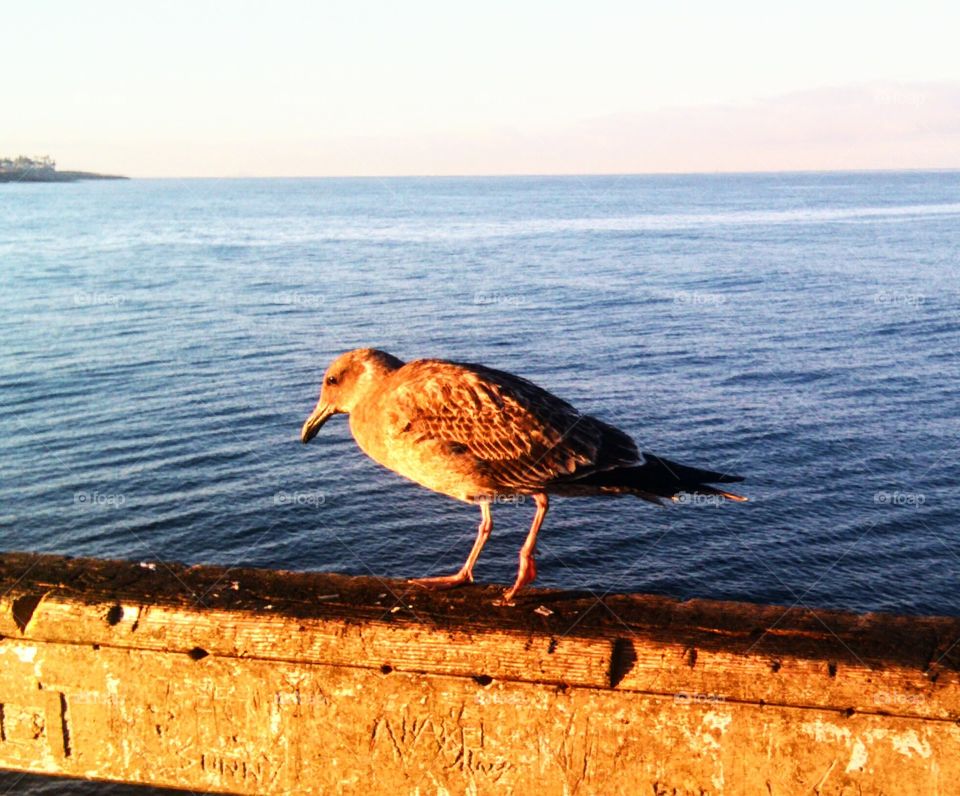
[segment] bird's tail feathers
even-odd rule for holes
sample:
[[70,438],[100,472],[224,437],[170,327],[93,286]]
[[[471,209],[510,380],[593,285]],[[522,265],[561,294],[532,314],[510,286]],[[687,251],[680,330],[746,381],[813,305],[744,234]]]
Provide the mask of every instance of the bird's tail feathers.
[[701,469],[680,464],[644,451],[644,464],[618,468],[593,474],[582,479],[578,479],[578,483],[600,487],[603,491],[629,493],[655,503],[661,503],[663,498],[676,501],[679,494],[683,493],[715,496],[738,502],[746,502],[748,498],[710,485],[743,482],[742,476]]

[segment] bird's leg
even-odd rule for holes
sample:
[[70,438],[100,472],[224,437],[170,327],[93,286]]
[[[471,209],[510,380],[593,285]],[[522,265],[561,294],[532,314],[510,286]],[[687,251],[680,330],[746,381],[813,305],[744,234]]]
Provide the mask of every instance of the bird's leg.
[[465,563],[458,572],[452,575],[414,579],[410,582],[416,585],[432,589],[446,589],[455,587],[464,583],[473,581],[472,570],[486,541],[489,537],[493,527],[492,516],[489,502],[481,500],[480,505],[482,516],[477,536],[472,549]]
[[519,555],[519,568],[517,578],[513,586],[504,593],[503,602],[510,602],[520,589],[534,580],[537,573],[534,555],[537,535],[548,510],[548,496],[544,493],[538,493],[533,495],[537,508],[529,533]]

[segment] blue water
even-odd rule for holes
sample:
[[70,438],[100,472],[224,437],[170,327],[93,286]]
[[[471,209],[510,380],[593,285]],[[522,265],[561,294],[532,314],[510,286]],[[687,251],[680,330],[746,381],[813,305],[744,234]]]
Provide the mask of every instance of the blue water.
[[[172,180],[0,186],[0,521],[2,549],[414,577],[456,570],[471,546],[480,512],[412,484],[366,460],[351,440],[344,418],[332,420],[309,447],[298,443],[298,428],[315,401],[322,372],[333,356],[355,346],[377,346],[405,359],[429,356],[481,362],[521,374],[634,436],[642,448],[691,464],[744,474],[748,505],[653,507],[634,499],[554,500],[540,539],[540,585],[869,610],[956,614],[960,605],[957,480],[960,325],[960,173],[838,173],[794,175],[432,179]],[[509,584],[533,507],[497,507],[495,531],[475,571],[479,580]]]

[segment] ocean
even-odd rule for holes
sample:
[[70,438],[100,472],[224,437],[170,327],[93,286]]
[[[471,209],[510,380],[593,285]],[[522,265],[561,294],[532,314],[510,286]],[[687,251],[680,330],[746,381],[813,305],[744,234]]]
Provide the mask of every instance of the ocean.
[[[957,614],[960,604],[957,461],[960,438],[960,172],[879,172],[742,175],[455,178],[153,180],[0,186],[0,527],[3,550],[410,577],[454,572],[468,555],[479,510],[425,490],[367,460],[352,441],[345,418],[333,418],[308,447],[297,439],[331,358],[356,346],[380,347],[405,360],[434,357],[481,363],[524,376],[635,437],[640,448],[684,463],[743,474],[746,505],[692,500],[661,509],[634,499],[555,499],[540,536],[537,585],[911,614]],[[494,532],[475,570],[478,580],[509,585],[533,510],[530,502],[494,507]],[[59,793],[64,786],[5,776],[0,792]]]

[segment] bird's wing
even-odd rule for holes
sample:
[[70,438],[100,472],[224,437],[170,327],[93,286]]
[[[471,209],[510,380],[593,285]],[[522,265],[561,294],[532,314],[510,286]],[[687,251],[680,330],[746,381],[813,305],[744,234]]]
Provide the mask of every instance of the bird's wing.
[[504,491],[537,491],[552,482],[581,478],[589,474],[643,461],[631,437],[591,416],[580,414],[574,407],[525,379],[479,365],[420,359],[403,367],[395,389],[396,405],[408,421],[403,431],[419,442],[431,440],[444,444],[453,452],[472,455],[478,467]]

